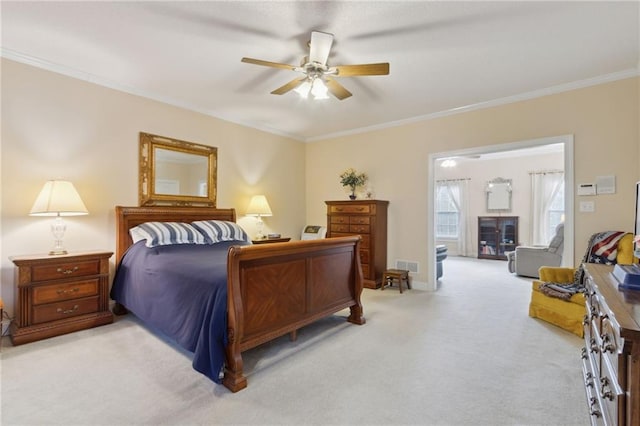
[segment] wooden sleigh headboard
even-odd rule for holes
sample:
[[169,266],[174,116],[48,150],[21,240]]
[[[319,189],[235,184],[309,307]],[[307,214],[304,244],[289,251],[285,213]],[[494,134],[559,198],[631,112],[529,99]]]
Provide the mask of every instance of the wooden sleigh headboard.
[[116,267],[120,262],[122,257],[128,248],[133,242],[129,233],[130,229],[145,222],[155,221],[164,222],[191,222],[201,220],[222,220],[236,222],[236,216],[235,209],[221,209],[205,207],[132,207],[116,206]]

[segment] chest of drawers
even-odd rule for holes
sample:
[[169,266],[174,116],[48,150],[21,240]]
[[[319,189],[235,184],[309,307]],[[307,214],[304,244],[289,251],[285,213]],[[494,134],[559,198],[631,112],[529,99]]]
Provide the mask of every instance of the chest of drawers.
[[10,258],[16,266],[16,293],[15,319],[11,326],[11,336],[13,344],[17,345],[113,322],[113,316],[108,307],[109,267],[109,259],[113,253],[100,251],[53,256],[49,255],[19,256]]
[[387,219],[388,201],[376,200],[358,200],[354,201],[326,201],[327,207],[327,238],[354,235],[361,235],[361,241],[360,256],[365,288],[379,288],[382,282],[382,275],[387,266]]
[[640,425],[640,291],[618,290],[618,283],[612,275],[612,267],[598,264],[587,264],[585,268],[586,288],[586,315],[584,320],[585,346],[582,351],[582,364],[585,383],[585,387],[592,425],[608,425],[631,426]]

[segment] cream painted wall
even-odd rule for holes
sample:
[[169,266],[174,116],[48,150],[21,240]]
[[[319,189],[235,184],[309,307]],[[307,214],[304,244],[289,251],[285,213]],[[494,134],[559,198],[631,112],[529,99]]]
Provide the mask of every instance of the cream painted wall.
[[[531,155],[508,158],[480,159],[461,160],[457,166],[452,168],[445,168],[437,167],[434,173],[436,179],[454,179],[469,178],[469,206],[471,242],[473,251],[472,256],[477,256],[477,229],[479,216],[517,216],[519,227],[518,233],[520,245],[531,245],[530,234],[530,172],[547,170],[564,170],[564,157],[562,152],[554,153]],[[498,177],[512,180],[512,210],[508,212],[487,212],[486,207],[486,194],[485,190],[486,182]],[[437,244],[446,244],[450,247],[448,254],[457,255],[457,244],[439,240]]]
[[27,216],[30,208],[45,179],[64,178],[73,181],[90,211],[90,216],[69,218],[65,244],[70,250],[114,249],[114,205],[137,205],[137,162],[138,132],[143,131],[219,147],[218,206],[238,208],[239,222],[253,235],[256,222],[241,215],[253,194],[265,193],[275,215],[265,219],[266,230],[297,238],[304,223],[326,224],[326,200],[347,198],[337,176],[348,166],[368,173],[375,198],[389,200],[389,265],[396,258],[420,261],[421,269],[416,279],[427,282],[430,265],[426,258],[427,210],[432,203],[427,199],[429,154],[570,134],[574,135],[575,182],[590,182],[600,175],[617,175],[617,194],[595,197],[596,213],[575,213],[575,246],[583,247],[591,233],[604,229],[633,229],[633,184],[640,179],[639,119],[639,78],[634,78],[506,105],[308,144],[273,135],[3,59],[2,63],[1,196],[0,292],[11,315],[13,311],[13,266],[7,256],[48,251],[52,243],[48,219]]
[[575,219],[574,262],[579,261],[590,234],[605,229],[633,230],[634,200],[634,184],[640,177],[639,167],[640,149],[639,126],[640,104],[639,81],[637,77],[505,105],[452,115],[381,130],[341,137],[309,144],[306,153],[307,223],[326,223],[325,200],[346,198],[337,177],[347,166],[369,173],[376,198],[389,200],[388,259],[389,264],[396,259],[418,260],[422,268],[416,279],[427,282],[431,265],[427,260],[427,239],[432,238],[427,231],[427,213],[432,201],[427,199],[429,154],[440,153],[561,135],[574,135],[574,175],[576,183],[593,181],[599,175],[615,175],[617,180],[617,194],[592,197],[596,205],[596,213],[580,213],[575,206],[581,197],[574,198]]
[[45,180],[62,177],[73,182],[90,212],[88,216],[68,217],[65,245],[70,250],[101,249],[115,250],[115,228],[114,205],[138,205],[138,134],[142,131],[218,147],[218,207],[237,209],[238,221],[252,236],[256,232],[255,219],[242,215],[252,195],[261,193],[267,195],[274,217],[265,218],[265,232],[276,232],[298,238],[305,221],[305,145],[297,141],[244,127],[203,115],[3,59],[2,64],[2,136],[1,154],[2,206],[0,226],[2,230],[0,292],[9,313],[14,314],[13,266],[8,256],[48,252],[54,242],[49,230],[50,218],[27,216],[32,205]]

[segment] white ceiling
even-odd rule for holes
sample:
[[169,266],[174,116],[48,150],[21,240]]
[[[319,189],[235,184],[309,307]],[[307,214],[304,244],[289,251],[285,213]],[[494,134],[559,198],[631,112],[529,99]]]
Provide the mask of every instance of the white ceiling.
[[[88,2],[26,2],[1,1],[2,56],[267,131],[307,141],[438,116],[637,75],[640,68],[640,2],[603,2],[361,1],[310,1]],[[301,100],[294,91],[281,96],[268,93],[299,75],[291,71],[240,63],[242,56],[297,65],[307,52],[307,43],[312,29],[335,34],[329,65],[390,62],[390,76],[344,77],[339,82],[354,94],[345,100]]]

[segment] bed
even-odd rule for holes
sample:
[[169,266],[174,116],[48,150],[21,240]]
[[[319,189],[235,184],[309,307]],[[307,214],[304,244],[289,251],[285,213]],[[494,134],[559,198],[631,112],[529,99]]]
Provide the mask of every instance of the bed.
[[[234,392],[247,387],[247,380],[243,373],[242,352],[288,333],[294,339],[299,328],[349,307],[347,321],[360,325],[366,323],[360,298],[363,282],[359,254],[360,236],[256,245],[226,241],[222,243],[199,245],[203,253],[196,255],[183,246],[165,246],[149,250],[142,242],[133,243],[129,230],[146,222],[192,222],[213,220],[235,222],[235,210],[203,207],[130,207],[116,206],[116,272],[111,294],[116,303],[113,313],[120,314],[130,311],[151,327],[167,335],[187,350],[194,352],[194,368]],[[156,267],[141,263],[152,250]],[[167,265],[169,271],[158,272],[152,268]],[[184,296],[191,293],[196,296],[187,301]],[[142,279],[144,274],[153,276],[151,280]],[[212,283],[203,284],[209,275]],[[172,276],[174,282],[162,282]],[[199,256],[206,257],[204,261],[196,260]]]

